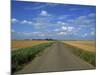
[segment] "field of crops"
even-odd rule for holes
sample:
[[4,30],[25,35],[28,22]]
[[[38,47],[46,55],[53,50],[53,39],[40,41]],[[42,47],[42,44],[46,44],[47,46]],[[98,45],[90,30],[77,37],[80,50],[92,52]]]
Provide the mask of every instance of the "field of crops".
[[52,42],[50,43],[44,43],[37,45],[25,48],[21,48],[17,50],[13,50],[12,53],[11,57],[12,61],[12,73],[13,73],[18,70],[20,70],[23,66],[24,65],[30,61],[33,60],[33,59],[38,53],[42,51],[46,48],[51,46],[53,43]]
[[84,41],[62,41],[65,43],[70,45],[75,46],[82,49],[87,51],[94,52],[96,51],[96,42],[94,41],[86,41],[82,40]]
[[15,49],[20,48],[24,48],[28,47],[42,43],[47,43],[52,41],[40,40],[12,40],[11,45],[12,50]]
[[66,44],[67,49],[69,47],[73,53],[77,56],[78,56],[82,59],[91,64],[94,66],[96,66],[96,53],[92,51],[88,51],[78,47],[79,46],[75,46],[68,44]]

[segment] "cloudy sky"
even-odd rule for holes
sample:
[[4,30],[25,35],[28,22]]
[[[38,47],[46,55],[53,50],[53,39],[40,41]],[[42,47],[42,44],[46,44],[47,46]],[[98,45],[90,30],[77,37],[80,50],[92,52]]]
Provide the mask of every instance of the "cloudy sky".
[[12,36],[11,34],[12,39],[42,39],[49,38],[63,40],[63,39],[70,40],[95,40],[95,36],[96,16],[96,7],[94,6],[79,5],[63,4],[46,3],[34,2],[12,1],[11,6],[12,7],[11,10],[11,30]]

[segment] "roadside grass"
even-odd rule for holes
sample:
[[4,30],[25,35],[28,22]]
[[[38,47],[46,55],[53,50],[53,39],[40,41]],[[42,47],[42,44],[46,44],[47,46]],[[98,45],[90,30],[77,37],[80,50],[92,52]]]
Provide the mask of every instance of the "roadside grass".
[[69,47],[74,54],[78,56],[82,59],[91,64],[95,67],[96,67],[96,53],[94,52],[86,51],[80,48],[67,44],[66,43],[67,49]]
[[12,74],[17,71],[21,69],[22,69],[22,67],[35,58],[35,57],[38,53],[42,51],[46,48],[51,46],[53,43],[54,42],[49,42],[51,43],[44,43],[30,47],[25,48],[21,48],[17,50],[13,51],[12,52],[11,58],[12,60],[12,66],[11,71],[12,69]]

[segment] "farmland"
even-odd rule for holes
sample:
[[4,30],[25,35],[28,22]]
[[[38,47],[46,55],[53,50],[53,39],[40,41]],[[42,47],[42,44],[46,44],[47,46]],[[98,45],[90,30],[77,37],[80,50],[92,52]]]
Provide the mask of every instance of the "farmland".
[[52,41],[40,40],[12,40],[11,45],[12,50],[13,49],[22,48],[30,47],[34,45],[40,44],[41,43],[45,43],[50,42]]
[[71,48],[71,50],[74,54],[78,56],[82,59],[95,66],[96,66],[96,61],[95,63],[96,59],[96,51],[95,53],[96,49],[96,44],[95,46],[96,42],[94,41],[63,41],[66,45],[67,47]]
[[94,52],[96,51],[96,42],[94,41],[88,41],[82,40],[84,41],[63,41],[64,43],[77,47],[87,51]]
[[12,73],[13,73],[18,70],[20,70],[23,66],[24,65],[32,60],[38,53],[42,51],[46,48],[52,45],[52,43],[44,43],[40,44],[33,46],[25,48],[21,48],[17,50],[13,50],[12,53],[11,57],[12,59]]
[[[33,73],[48,72],[61,71],[78,70],[92,69],[96,68],[91,64],[95,64],[95,56],[93,56],[94,54],[93,55],[86,52],[86,53],[75,47],[73,47],[69,45],[65,44],[61,42],[54,42],[51,47],[45,49],[40,55],[35,57],[35,59],[33,60],[28,64],[23,67],[24,68],[20,70],[15,73],[16,74],[20,74]],[[75,53],[78,52],[77,54]],[[17,49],[16,51],[18,51]],[[84,60],[85,58],[85,62]]]
[[[17,47],[13,47],[13,48],[17,48],[16,50],[12,50],[12,56],[11,54],[12,62],[12,71],[13,75],[14,73],[18,74],[25,73],[40,72],[49,71],[53,71],[53,69],[58,70],[70,70],[71,67],[76,70],[79,69],[94,69],[96,65],[95,59],[96,61],[95,46],[95,41],[53,41],[55,42],[51,41],[46,41],[40,40],[42,41],[36,40],[19,40],[17,41],[12,41],[14,46],[15,45],[18,44]],[[58,68],[62,66],[59,65],[63,65],[63,67],[62,68]],[[57,65],[55,66],[52,65]],[[14,44],[15,43],[17,44]],[[87,48],[88,47],[90,48]],[[90,49],[92,50],[89,50]],[[50,67],[51,66],[53,67]]]

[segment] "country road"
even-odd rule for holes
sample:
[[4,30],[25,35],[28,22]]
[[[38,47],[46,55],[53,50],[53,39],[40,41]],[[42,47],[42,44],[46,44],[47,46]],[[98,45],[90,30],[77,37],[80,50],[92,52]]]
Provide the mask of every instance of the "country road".
[[16,73],[17,74],[31,73],[46,72],[63,71],[76,70],[93,69],[96,67],[94,67],[90,64],[81,59],[77,56],[74,55],[70,50],[70,48],[68,48],[62,43],[58,43],[60,42],[56,43],[55,43],[50,47],[46,49],[42,52],[38,54],[34,60],[33,60],[21,70]]

